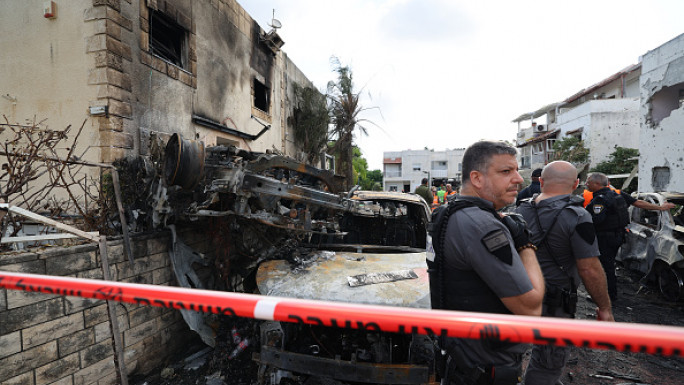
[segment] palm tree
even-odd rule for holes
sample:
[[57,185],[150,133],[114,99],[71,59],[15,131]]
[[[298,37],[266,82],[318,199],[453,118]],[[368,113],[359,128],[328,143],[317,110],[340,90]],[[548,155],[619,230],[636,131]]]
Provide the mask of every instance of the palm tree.
[[330,81],[327,86],[328,100],[332,126],[330,134],[334,141],[333,150],[338,156],[338,164],[337,168],[344,175],[347,188],[351,188],[354,183],[353,176],[353,152],[354,130],[358,129],[361,134],[367,135],[367,130],[362,123],[375,123],[359,117],[360,113],[368,109],[363,107],[360,103],[360,93],[354,91],[353,76],[350,66],[342,66],[337,57],[332,57],[331,61],[338,76],[337,81]]

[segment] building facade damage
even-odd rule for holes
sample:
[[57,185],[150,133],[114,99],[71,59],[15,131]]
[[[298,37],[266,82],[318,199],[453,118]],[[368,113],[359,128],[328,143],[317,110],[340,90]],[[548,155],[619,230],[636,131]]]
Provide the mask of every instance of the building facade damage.
[[639,191],[649,192],[668,191],[684,192],[684,152],[681,145],[684,123],[684,33],[659,47],[643,55],[642,61],[643,71],[640,79],[641,99],[641,120],[639,170]]
[[[366,297],[371,303],[429,307],[424,255],[429,208],[421,198],[407,194],[344,191],[340,177],[300,161],[306,158],[295,142],[292,124],[297,89],[313,85],[281,49],[283,43],[274,22],[270,31],[264,30],[233,0],[79,0],[57,3],[55,12],[46,16],[32,2],[3,2],[0,6],[1,51],[0,64],[7,76],[0,77],[0,110],[8,122],[22,122],[37,116],[54,128],[84,122],[77,153],[83,161],[114,166],[120,171],[128,229],[164,240],[171,229],[169,254],[154,254],[155,262],[171,264],[176,284],[187,287],[277,295],[306,294],[313,299],[347,291],[335,300],[352,302]],[[261,383],[278,383],[282,379],[308,375],[378,383],[427,383],[433,346],[428,338],[412,335],[267,323],[249,337],[261,369]],[[183,312],[184,321],[211,347],[216,343],[217,319],[191,312]],[[135,260],[130,260],[130,276],[121,268],[118,276],[144,283],[142,266],[149,262],[134,243]],[[0,377],[29,376],[47,362],[27,363],[18,373],[8,365]],[[141,341],[158,349],[153,352],[161,360],[171,353],[172,343]],[[12,342],[9,359],[0,353],[0,360],[25,361],[21,346]],[[85,363],[75,363],[49,380],[74,379],[72,372]],[[190,228],[203,231],[203,242],[183,238]],[[147,373],[151,368],[141,364],[133,374]],[[314,286],[317,281],[330,285],[326,291]],[[195,247],[212,243],[211,253]],[[326,279],[325,271],[336,273],[336,279]],[[126,227],[122,220],[116,220],[113,227]],[[153,318],[142,326],[160,324]],[[177,331],[160,327],[161,334]],[[18,335],[23,324],[10,331]],[[90,175],[100,179],[99,168]],[[309,290],[284,290],[287,286]],[[138,342],[126,334],[125,341]],[[126,344],[126,355],[134,345]],[[0,334],[2,345],[9,341]],[[395,288],[391,297],[386,288]],[[39,272],[53,274],[48,268]]]
[[589,151],[588,164],[592,167],[608,158],[616,146],[631,148],[637,148],[639,135],[639,78],[641,71],[641,64],[636,64],[627,67],[559,102],[546,105],[533,112],[523,114],[512,121],[519,126],[515,144],[519,149],[520,168],[523,176],[528,177],[532,170],[542,167],[555,159],[554,144],[558,140],[574,136],[581,140]]

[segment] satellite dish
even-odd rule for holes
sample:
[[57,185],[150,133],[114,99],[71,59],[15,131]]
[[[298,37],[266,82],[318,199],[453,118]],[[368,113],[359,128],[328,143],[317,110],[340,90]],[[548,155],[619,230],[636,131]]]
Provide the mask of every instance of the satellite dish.
[[281,28],[282,26],[281,22],[280,21],[276,19],[272,19],[270,24],[268,25],[275,29]]

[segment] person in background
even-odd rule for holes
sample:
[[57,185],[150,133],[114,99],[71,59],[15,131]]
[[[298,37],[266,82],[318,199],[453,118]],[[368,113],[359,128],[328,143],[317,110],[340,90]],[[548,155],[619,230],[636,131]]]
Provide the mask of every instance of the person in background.
[[[606,277],[599,258],[599,248],[590,214],[582,206],[583,199],[572,194],[579,183],[576,167],[566,161],[555,161],[544,167],[540,179],[541,193],[522,201],[516,212],[523,216],[531,233],[530,239],[538,248],[536,255],[544,276],[546,292],[543,304],[542,316],[574,319],[577,300],[577,289],[581,280],[597,306],[597,321],[615,321],[607,288]],[[570,348],[565,346],[547,345],[535,345],[532,349],[530,361],[525,373],[525,385],[555,385],[561,376],[570,354]]]
[[452,185],[451,184],[447,184],[446,186],[445,203],[447,205],[450,198],[448,197],[450,197],[457,194],[455,190],[454,192]]
[[[593,198],[593,193],[586,188],[585,188],[582,195],[584,200],[583,205],[585,207],[590,203]],[[608,187],[612,190],[619,194],[622,192],[618,189],[616,189],[611,185],[609,183]]]
[[630,222],[628,209],[630,205],[647,210],[666,210],[676,207],[672,202],[666,202],[661,205],[652,204],[643,200],[638,200],[623,192],[618,194],[609,187],[609,179],[604,173],[593,173],[588,176],[586,183],[587,189],[593,193],[593,197],[590,203],[586,206],[586,210],[591,214],[595,229],[600,253],[600,260],[606,275],[610,297],[613,304],[617,299],[617,287],[615,271],[615,257],[624,240],[626,227]]
[[446,193],[444,184],[441,184],[441,185],[438,191],[437,192],[438,200],[438,204],[441,205],[445,203],[445,199]]
[[433,210],[438,207],[440,206],[439,201],[438,195],[437,193],[438,191],[436,186],[432,186],[432,190],[433,200],[431,205],[431,209]]
[[428,186],[428,178],[423,178],[421,182],[421,185],[419,186],[415,189],[415,193],[422,197],[426,202],[426,203],[430,204],[433,200],[433,196]]
[[519,192],[516,199],[516,206],[519,206],[522,199],[530,198],[535,194],[541,193],[539,178],[543,169],[536,169],[532,171],[531,180],[531,184]]

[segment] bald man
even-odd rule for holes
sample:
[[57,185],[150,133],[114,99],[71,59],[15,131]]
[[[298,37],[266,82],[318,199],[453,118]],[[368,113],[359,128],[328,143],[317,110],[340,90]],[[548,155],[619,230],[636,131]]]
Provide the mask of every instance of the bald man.
[[[541,193],[523,201],[516,211],[524,217],[531,233],[530,240],[538,247],[537,256],[546,284],[546,293],[543,305],[542,315],[551,317],[574,318],[577,295],[577,288],[581,280],[597,306],[597,320],[614,321],[607,286],[605,273],[599,260],[599,248],[590,214],[583,207],[583,198],[572,195],[579,182],[576,168],[570,163],[563,161],[556,161],[549,164],[543,169],[540,179]],[[531,359],[525,374],[525,385],[556,384],[561,375],[570,353],[570,348],[547,345],[535,345],[532,351]]]

